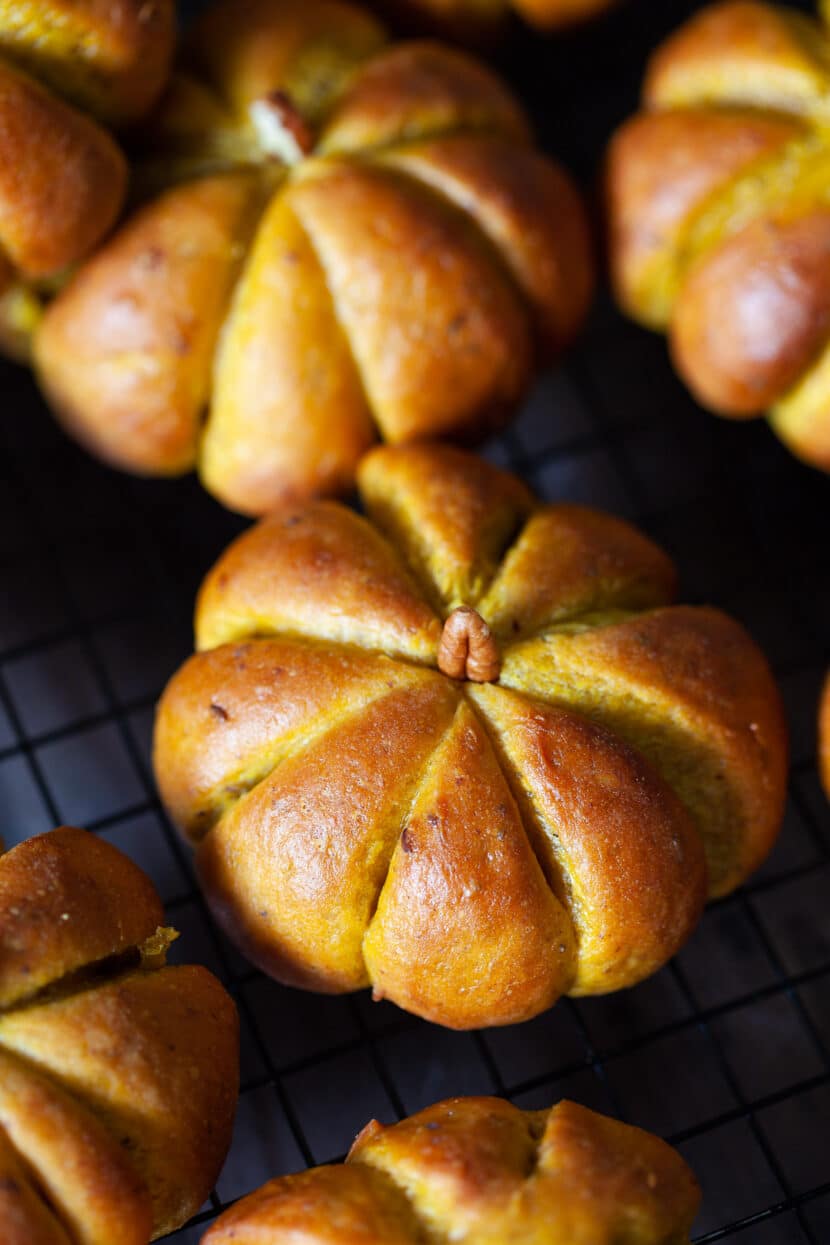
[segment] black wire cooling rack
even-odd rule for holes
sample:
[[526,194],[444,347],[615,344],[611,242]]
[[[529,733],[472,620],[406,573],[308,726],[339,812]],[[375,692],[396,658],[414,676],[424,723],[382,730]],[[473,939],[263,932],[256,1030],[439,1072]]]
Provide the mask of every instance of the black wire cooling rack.
[[[662,341],[628,325],[602,301],[580,347],[561,371],[543,379],[513,430],[486,449],[493,460],[516,469],[545,497],[585,501],[634,519],[677,558],[685,600],[714,602],[741,618],[765,648],[780,679],[789,709],[793,759],[787,820],[774,856],[740,893],[711,905],[691,942],[668,968],[636,989],[602,999],[567,1001],[526,1025],[465,1035],[442,1030],[364,997],[322,998],[280,987],[249,967],[214,928],[194,883],[187,850],[170,830],[155,795],[148,756],[153,706],[164,682],[191,650],[190,616],[197,583],[243,522],[222,511],[192,482],[131,481],[92,462],[56,430],[25,372],[0,364],[0,804],[6,845],[64,822],[85,825],[127,851],[152,875],[182,936],[172,958],[206,963],[223,979],[239,1003],[243,1028],[242,1091],[232,1152],[210,1202],[192,1225],[167,1239],[191,1245],[222,1207],[273,1175],[341,1157],[369,1117],[390,1121],[450,1094],[498,1093],[525,1107],[547,1106],[564,1095],[657,1132],[678,1145],[703,1182],[704,1204],[693,1239],[765,1245],[825,1245],[830,1238],[830,812],[818,785],[815,764],[815,717],[822,676],[830,660],[830,480],[794,462],[762,423],[735,426],[701,413],[671,374]],[[605,136],[633,105],[646,49],[693,6],[634,0],[591,31],[547,44],[520,34],[503,59],[514,84],[530,103],[545,141],[589,177]]]

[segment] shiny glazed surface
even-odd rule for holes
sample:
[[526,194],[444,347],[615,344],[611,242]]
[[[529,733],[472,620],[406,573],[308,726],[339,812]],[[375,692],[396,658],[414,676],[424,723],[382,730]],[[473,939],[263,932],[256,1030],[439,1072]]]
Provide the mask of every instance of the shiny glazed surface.
[[538,368],[567,346],[582,323],[592,289],[593,265],[582,203],[565,172],[533,147],[524,113],[500,81],[477,61],[437,42],[390,43],[375,18],[338,0],[220,0],[193,29],[171,87],[145,132],[136,178],[151,197],[80,272],[49,308],[34,344],[43,391],[71,432],[104,459],[133,472],[166,475],[197,469],[206,487],[233,510],[259,515],[277,504],[350,488],[360,458],[378,438],[395,443],[440,436],[470,441],[482,438],[512,416]]
[[0,1238],[4,1245],[141,1245],[180,1226],[196,1212],[212,1188],[229,1146],[238,1082],[238,1024],[233,1002],[212,974],[198,966],[165,967],[165,952],[176,932],[162,928],[163,908],[147,876],[113,846],[83,831],[65,827],[26,841],[0,857]]
[[548,1111],[522,1111],[496,1098],[453,1098],[387,1128],[372,1120],[357,1137],[345,1165],[324,1167],[273,1180],[223,1214],[202,1239],[204,1245],[274,1245],[284,1241],[301,1241],[306,1245],[411,1245],[415,1242],[460,1242],[469,1245],[574,1245],[686,1245],[700,1196],[694,1177],[677,1152],[656,1137],[564,1100]]
[[607,176],[611,263],[618,299],[626,311],[648,326],[667,331],[677,369],[703,404],[731,418],[749,418],[768,412],[775,431],[796,454],[817,467],[830,471],[830,114],[830,45],[822,5],[820,20],[757,0],[725,0],[700,11],[653,55],[645,81],[642,112],[619,130],[610,147]]

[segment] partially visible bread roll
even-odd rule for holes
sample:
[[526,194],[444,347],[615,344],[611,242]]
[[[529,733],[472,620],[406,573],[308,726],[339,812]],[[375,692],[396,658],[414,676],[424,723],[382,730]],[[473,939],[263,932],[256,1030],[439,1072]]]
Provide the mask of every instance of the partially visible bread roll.
[[126,161],[107,129],[133,121],[152,105],[166,82],[174,41],[174,0],[53,0],[0,0],[0,351],[25,360],[40,313],[40,288],[88,253],[113,224],[122,205],[127,179]]
[[150,881],[132,861],[101,839],[77,829],[63,828],[22,843],[0,858],[0,1241],[5,1245],[141,1245],[182,1225],[201,1205],[215,1182],[229,1145],[238,1085],[238,1022],[233,1002],[218,981],[204,967],[165,967],[165,953],[176,932],[163,927],[163,907]]
[[143,129],[134,178],[151,196],[77,273],[49,307],[36,338],[34,351],[43,391],[66,428],[94,453],[124,470],[165,477],[197,469],[206,488],[232,509],[259,516],[278,504],[351,489],[360,458],[375,441],[482,440],[513,416],[537,372],[570,345],[585,317],[593,285],[592,247],[581,197],[565,172],[533,143],[521,106],[497,77],[478,61],[436,41],[393,42],[361,5],[333,0],[217,0],[194,25],[165,98]]
[[457,1098],[442,1102],[388,1128],[372,1121],[358,1136],[345,1165],[319,1167],[301,1174],[273,1180],[226,1211],[201,1240],[203,1245],[372,1245],[413,1245],[428,1241],[452,1241],[478,1245],[685,1245],[700,1200],[694,1175],[676,1151],[656,1137],[564,1100],[549,1110],[523,1111],[497,1098]]
[[644,82],[642,110],[618,130],[610,145],[607,166],[610,265],[617,299],[626,312],[646,326],[666,332],[676,369],[702,404],[720,415],[739,420],[768,414],[774,431],[800,459],[830,472],[830,144],[827,125],[830,94],[830,36],[827,25],[828,5],[821,4],[819,21],[787,6],[756,0],[723,0],[700,9],[653,54]]

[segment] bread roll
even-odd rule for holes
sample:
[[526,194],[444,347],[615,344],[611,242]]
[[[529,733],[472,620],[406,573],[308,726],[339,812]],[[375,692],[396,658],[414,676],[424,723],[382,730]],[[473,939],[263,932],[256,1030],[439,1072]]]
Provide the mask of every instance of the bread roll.
[[474,1245],[607,1245],[618,1241],[641,1245],[687,1245],[700,1197],[695,1177],[676,1151],[656,1137],[564,1100],[549,1110],[523,1111],[498,1098],[456,1098],[437,1104],[389,1128],[372,1121],[357,1137],[345,1165],[321,1167],[273,1180],[226,1211],[202,1238],[202,1245],[279,1245],[290,1240],[315,1245],[409,1245],[429,1240],[460,1241]]
[[534,147],[524,113],[503,84],[478,62],[437,42],[389,43],[374,17],[338,0],[220,0],[196,25],[169,93],[145,131],[135,179],[157,191],[77,274],[48,310],[36,339],[37,366],[44,391],[69,431],[102,458],[124,469],[151,475],[174,475],[196,468],[208,490],[233,509],[256,516],[278,504],[350,489],[360,458],[377,438],[396,443],[431,437],[480,440],[512,416],[536,372],[570,343],[584,318],[592,286],[592,260],[583,206],[568,176]]
[[693,929],[706,896],[731,892],[763,861],[779,830],[785,793],[786,739],[779,695],[763,657],[742,628],[715,608],[673,605],[675,572],[668,558],[630,525],[575,505],[543,505],[515,478],[461,451],[432,445],[376,448],[362,463],[359,479],[366,518],[332,501],[278,510],[236,540],[205,579],[196,610],[197,653],[171,680],[158,706],[154,765],[164,804],[196,849],[197,867],[214,912],[245,953],[279,981],[335,993],[366,987],[423,1017],[457,1028],[514,1023],[541,1012],[563,994],[598,994],[636,983],[664,964]]
[[821,20],[756,0],[725,0],[700,10],[654,54],[645,79],[642,111],[622,127],[611,143],[607,165],[610,263],[617,297],[624,310],[645,325],[668,333],[673,362],[699,402],[719,414],[737,420],[768,414],[774,430],[797,456],[824,470],[830,470],[830,156],[827,125],[830,90],[830,48],[823,7]]
[[22,360],[28,358],[32,336],[41,313],[41,296],[64,270],[84,257],[112,226],[123,203],[127,174],[125,159],[107,129],[137,120],[156,100],[167,79],[174,38],[173,0],[41,0],[0,0],[0,350]]
[[142,1245],[179,1227],[198,1210],[212,1188],[229,1146],[238,1085],[238,1021],[233,1003],[219,982],[201,966],[165,966],[166,951],[176,932],[163,926],[163,907],[150,881],[134,863],[105,841],[83,831],[65,827],[21,843],[0,858],[0,1240],[7,1245]]

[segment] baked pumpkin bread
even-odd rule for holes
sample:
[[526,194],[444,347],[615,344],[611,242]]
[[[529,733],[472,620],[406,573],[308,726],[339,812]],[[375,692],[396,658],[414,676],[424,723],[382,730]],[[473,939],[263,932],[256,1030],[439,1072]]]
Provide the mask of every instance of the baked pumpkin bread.
[[727,0],[700,11],[655,53],[645,78],[643,111],[621,129],[611,144],[607,174],[611,263],[618,299],[626,311],[647,326],[668,331],[675,365],[700,402],[731,418],[751,418],[768,411],[774,430],[800,458],[830,471],[830,144],[827,103],[830,86],[830,42],[825,24],[800,13],[752,0]]
[[686,1245],[701,1196],[693,1174],[677,1152],[657,1137],[564,1100],[549,1110],[523,1111],[498,1098],[456,1098],[437,1104],[389,1128],[373,1121],[359,1134],[344,1165],[322,1167],[273,1180],[226,1211],[202,1238],[202,1245],[278,1245],[289,1240],[316,1245],[408,1245],[429,1240],[492,1245]]
[[121,206],[126,184],[126,162],[106,129],[135,120],[155,102],[167,78],[174,37],[173,0],[36,0],[0,0],[0,349],[16,357],[27,357],[31,333],[40,311],[38,286],[87,254],[112,225]]
[[9,1245],[141,1245],[180,1226],[199,1208],[213,1186],[229,1145],[238,1083],[238,1026],[234,1005],[218,981],[201,966],[165,967],[165,952],[176,932],[162,927],[163,909],[151,882],[135,864],[108,843],[77,829],[63,828],[26,841],[0,857],[0,1241]]
[[432,1021],[459,1028],[520,1022],[567,994],[602,993],[635,983],[663,964],[689,935],[707,894],[725,895],[765,858],[779,828],[785,784],[785,730],[777,691],[762,656],[740,626],[714,609],[673,606],[674,574],[669,558],[625,522],[575,505],[540,505],[519,480],[458,449],[422,445],[375,448],[358,471],[366,518],[334,501],[282,508],[242,535],[207,576],[196,612],[197,654],[173,677],[160,702],[155,729],[155,768],[162,797],[174,821],[196,846],[198,871],[215,914],[250,958],[281,981],[332,993],[365,987]]
[[357,461],[378,436],[394,443],[439,436],[482,438],[512,413],[538,365],[570,341],[585,312],[592,280],[588,237],[580,199],[563,171],[534,149],[522,110],[496,78],[475,60],[434,42],[389,43],[374,17],[339,0],[224,0],[207,12],[192,34],[178,75],[145,138],[147,159],[136,175],[162,188],[82,269],[49,309],[36,340],[37,363],[44,390],[69,429],[98,454],[126,470],[173,475],[197,467],[207,488],[235,510],[258,515],[278,503],[351,487]]

